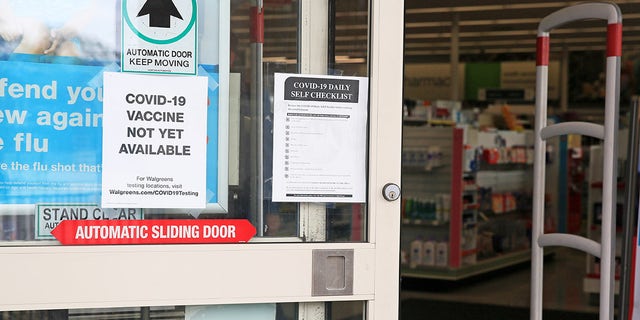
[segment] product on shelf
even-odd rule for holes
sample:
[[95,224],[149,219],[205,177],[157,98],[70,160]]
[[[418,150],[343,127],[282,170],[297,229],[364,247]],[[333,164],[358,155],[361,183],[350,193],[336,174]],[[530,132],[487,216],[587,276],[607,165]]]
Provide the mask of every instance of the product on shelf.
[[422,198],[409,197],[403,198],[402,217],[407,220],[414,223],[419,223],[442,224],[448,222],[450,213],[450,207],[451,197],[447,194],[435,194],[435,195]]
[[[404,274],[428,278],[462,279],[474,273],[508,266],[528,259],[531,223],[526,220],[531,208],[531,185],[533,145],[530,132],[493,131],[481,132],[470,127],[437,127],[405,125],[403,136],[403,199],[402,208],[403,226],[401,251],[405,253],[403,260]],[[441,155],[436,162],[428,153]],[[427,154],[421,156],[415,153]]]
[[422,258],[422,265],[427,266],[435,266],[436,242],[432,240],[428,240],[423,243],[422,246],[423,253]]
[[438,242],[436,245],[436,266],[445,267],[448,265],[448,242]]

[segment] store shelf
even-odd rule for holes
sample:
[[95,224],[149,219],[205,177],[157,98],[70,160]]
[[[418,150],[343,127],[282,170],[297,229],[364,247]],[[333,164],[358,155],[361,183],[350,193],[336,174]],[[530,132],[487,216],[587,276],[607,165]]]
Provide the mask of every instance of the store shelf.
[[[598,189],[602,189],[603,187],[603,182],[601,181],[595,181],[597,182],[593,182],[590,184],[591,188]],[[625,187],[624,182],[618,182],[617,185],[617,189],[620,190],[624,190]]]
[[[403,258],[402,276],[434,279],[457,280],[492,271],[530,260],[528,221],[530,208],[521,205],[527,200],[522,194],[529,192],[532,166],[526,163],[502,163],[515,160],[526,161],[526,151],[530,144],[529,132],[498,131],[487,133],[468,128],[428,127],[404,126],[403,148],[407,151],[406,159],[422,159],[421,150],[437,150],[441,158],[437,170],[417,171],[403,165],[403,201],[403,229],[401,243]],[[500,160],[500,164],[479,166],[482,150],[491,149],[493,159]],[[433,267],[432,244],[446,245],[446,251],[437,251],[435,256],[446,256],[446,264],[439,260],[438,267]],[[495,213],[491,210],[498,199],[503,199],[502,206],[496,208],[510,209],[509,213]],[[433,210],[433,203],[443,204],[445,198],[451,203],[446,210]],[[420,219],[431,216],[436,212],[435,219]],[[501,142],[499,149],[495,145],[495,141]]]
[[[590,147],[589,154],[588,180],[587,210],[587,224],[586,229],[588,238],[597,242],[601,242],[601,228],[603,173],[602,174],[603,149],[602,145],[595,145]],[[619,265],[622,254],[621,250],[622,246],[622,218],[625,184],[619,180],[617,183],[617,199],[615,199],[617,205],[615,210],[617,215],[615,254],[616,271],[615,292],[619,292]],[[583,280],[583,292],[590,294],[598,294],[600,289],[599,272],[600,266],[597,258],[593,256],[585,254],[586,264],[586,274]],[[618,161],[623,160],[622,155],[626,155],[626,145],[620,144],[618,147]],[[619,136],[626,136],[626,133],[622,132]]]
[[422,173],[436,171],[443,167],[442,165],[433,166],[421,165],[403,165],[402,167],[403,171],[415,173]]
[[418,226],[416,227],[430,226],[435,227],[446,226],[450,223],[447,221],[425,220],[421,219],[408,219],[404,218],[406,219],[402,219],[402,222],[403,226]]
[[429,120],[423,117],[405,117],[403,118],[403,122],[404,124],[413,125],[422,125],[427,124],[425,125],[440,126],[454,126],[457,124],[455,121],[449,120],[441,120],[433,119]]
[[[583,290],[585,293],[594,294],[599,294],[600,285],[600,281],[599,277],[587,276],[583,279]],[[616,294],[619,293],[620,287],[620,282],[617,278],[615,281],[615,286],[614,291]]]
[[[508,267],[524,263],[530,261],[530,250],[522,250],[513,253],[509,253],[479,261],[472,265],[466,265],[459,268],[430,267],[420,266],[413,268],[406,266],[401,267],[401,273],[403,277],[453,281],[457,281],[469,278]],[[551,255],[556,252],[552,249],[546,249],[544,255]]]

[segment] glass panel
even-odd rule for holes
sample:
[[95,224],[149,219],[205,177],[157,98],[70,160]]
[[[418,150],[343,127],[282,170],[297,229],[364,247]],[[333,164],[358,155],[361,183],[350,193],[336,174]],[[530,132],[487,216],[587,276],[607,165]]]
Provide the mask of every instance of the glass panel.
[[[301,210],[298,204],[272,201],[272,177],[274,89],[274,73],[296,73],[299,67],[298,47],[294,45],[298,29],[292,26],[299,24],[298,1],[293,1],[288,4],[271,4],[267,1],[265,5],[265,40],[263,49],[264,59],[264,105],[262,111],[263,127],[254,124],[250,130],[241,130],[247,134],[246,141],[262,141],[263,159],[262,163],[252,163],[250,159],[259,160],[258,156],[250,153],[256,150],[247,150],[248,154],[241,154],[240,158],[248,160],[241,169],[241,175],[245,176],[244,181],[253,179],[254,176],[263,176],[264,185],[253,187],[258,191],[261,187],[264,195],[262,204],[263,220],[263,235],[269,237],[297,237],[302,233],[299,215]],[[327,67],[331,74],[358,76],[368,76],[368,1],[329,1],[329,29],[333,31],[326,47],[330,55]],[[362,204],[326,203],[318,205],[325,214],[326,233],[324,240],[329,242],[348,241],[364,241],[366,234],[364,230],[365,221],[363,214],[366,207]],[[249,29],[249,21],[238,19],[232,21],[232,33],[237,30],[231,39],[238,39],[242,54],[245,58],[239,61],[250,61],[248,66],[241,63],[232,66],[232,72],[237,71],[244,75],[251,73],[251,46],[250,35],[246,33]],[[360,28],[350,28],[349,15],[356,14]],[[251,199],[245,197],[243,202],[239,197],[237,201],[250,209]],[[258,109],[247,112],[256,116],[260,117]],[[239,190],[251,194],[251,187]],[[245,6],[239,4],[238,9],[246,10]],[[256,206],[255,211],[260,212],[261,208]],[[355,42],[359,46],[352,46]]]
[[[0,123],[0,227],[0,245],[26,245],[57,244],[49,233],[63,220],[123,219],[142,220],[176,219],[183,220],[230,219],[247,219],[256,228],[258,237],[268,237],[268,241],[280,241],[284,238],[304,238],[301,229],[305,227],[300,214],[306,204],[271,201],[272,184],[274,73],[298,73],[299,0],[264,1],[264,45],[255,42],[252,23],[258,20],[253,1],[230,1],[230,18],[224,14],[216,26],[218,1],[198,1],[198,74],[225,82],[223,54],[215,41],[226,38],[216,30],[229,21],[229,105],[220,105],[219,110],[229,111],[229,132],[221,135],[229,138],[228,181],[228,194],[218,190],[226,205],[222,210],[152,209],[107,209],[99,207],[101,187],[103,93],[101,81],[103,72],[120,70],[123,42],[122,32],[129,22],[122,23],[123,7],[135,1],[100,0],[49,1],[0,0]],[[369,1],[329,0],[329,22],[330,38],[326,46],[330,58],[326,63],[330,74],[368,77]],[[314,205],[324,211],[325,238],[319,240],[331,242],[366,241],[366,203],[324,203]],[[211,168],[212,151],[208,150],[207,188],[216,184],[215,168]],[[219,119],[209,110],[209,131]],[[209,102],[218,100],[217,89],[209,89]],[[128,190],[138,192],[143,188],[130,183]],[[125,62],[144,64],[145,59]],[[205,174],[194,170],[193,175]]]
[[[279,303],[277,304],[229,305],[211,306],[185,306],[149,307],[115,308],[103,309],[83,309],[55,310],[0,312],[0,318],[16,320],[64,320],[101,319],[145,320],[152,319],[183,320],[299,320],[298,303]],[[349,320],[364,319],[364,303],[359,301],[351,302],[325,302],[325,316],[311,317],[305,318],[312,320]]]

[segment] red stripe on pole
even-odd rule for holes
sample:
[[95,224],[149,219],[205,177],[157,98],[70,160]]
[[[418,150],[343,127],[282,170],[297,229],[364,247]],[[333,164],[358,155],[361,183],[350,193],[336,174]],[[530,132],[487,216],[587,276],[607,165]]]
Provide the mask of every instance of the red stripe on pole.
[[250,41],[253,43],[264,43],[264,10],[260,8],[256,7],[251,7],[250,16]]
[[221,243],[237,243],[249,241],[256,233],[255,227],[246,219],[188,220],[174,220],[63,220],[51,233],[62,245],[122,245],[145,244],[198,244]]
[[549,64],[549,37],[538,37],[537,40],[537,50],[536,65],[539,66],[548,66]]
[[620,57],[622,53],[622,23],[616,23],[608,25],[607,44],[607,57]]

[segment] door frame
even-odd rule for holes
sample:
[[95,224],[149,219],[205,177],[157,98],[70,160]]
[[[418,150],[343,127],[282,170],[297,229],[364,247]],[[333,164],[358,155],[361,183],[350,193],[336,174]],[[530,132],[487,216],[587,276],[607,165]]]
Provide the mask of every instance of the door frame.
[[[11,290],[0,290],[0,310],[70,309],[151,306],[292,302],[350,301],[367,301],[367,319],[397,319],[399,306],[399,276],[400,201],[388,202],[382,196],[382,187],[389,182],[400,185],[403,52],[403,3],[383,0],[371,0],[371,28],[370,107],[368,209],[368,243],[301,243],[275,244],[261,243],[210,245],[89,246],[66,247],[60,246],[39,246],[19,247],[14,243],[0,247],[0,283]],[[328,250],[354,250],[354,271],[353,296],[312,296],[312,251],[317,249]]]

